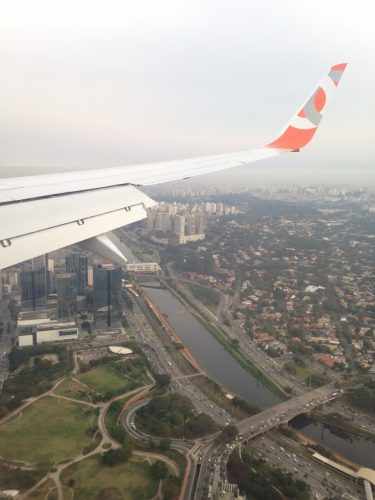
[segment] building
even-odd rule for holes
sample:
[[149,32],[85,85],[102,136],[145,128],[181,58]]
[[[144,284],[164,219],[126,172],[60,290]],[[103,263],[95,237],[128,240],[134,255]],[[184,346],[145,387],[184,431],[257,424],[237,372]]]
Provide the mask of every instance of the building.
[[131,349],[121,346],[109,346],[109,352],[113,354],[116,354],[124,356],[128,356],[133,354],[133,352]]
[[17,326],[18,346],[23,347],[30,346],[46,342],[69,340],[76,339],[78,336],[78,330],[74,321],[64,322],[53,320],[49,317],[48,312],[44,312],[23,311],[25,312],[20,312]]
[[51,322],[45,325],[41,325],[37,328],[36,335],[36,344],[41,344],[41,343],[61,341],[74,340],[78,339],[78,329],[75,322]]
[[144,262],[142,263],[130,263],[126,265],[126,271],[130,272],[149,273],[156,273],[160,271],[160,267],[158,263],[154,262]]
[[112,316],[112,306],[114,297],[121,289],[122,270],[119,268],[115,268],[112,266],[102,266],[94,268],[94,303],[96,318],[98,318],[98,313],[105,311],[107,315],[107,326],[111,326]]
[[120,268],[115,268],[112,266],[99,266],[94,269],[94,273],[93,277],[94,285],[94,299],[95,307],[98,308],[108,305],[108,297],[119,291],[121,287],[121,283],[122,273]]
[[183,241],[185,236],[185,216],[183,215],[175,215],[173,221],[173,231],[176,236],[177,242],[178,244],[182,244]]
[[52,322],[46,311],[37,311],[21,311],[19,314],[17,324],[17,329],[18,345],[21,347],[33,345],[37,342],[36,341],[35,334],[38,327],[46,324]]
[[44,305],[46,301],[46,296],[47,292],[46,287],[46,271],[44,267],[37,268],[39,269],[25,270],[21,271],[20,278],[22,307],[30,307],[34,310],[38,307]]
[[23,333],[18,336],[18,346],[21,347],[27,347],[35,345],[36,341],[35,342],[35,337],[34,333]]
[[163,232],[169,232],[171,229],[171,218],[168,212],[160,212],[156,214],[155,223],[155,227],[154,225],[155,230]]
[[66,272],[75,274],[77,278],[78,293],[82,295],[84,291],[88,286],[88,258],[86,255],[76,252],[66,256],[65,262],[66,268]]
[[195,215],[195,223],[196,233],[199,234],[204,234],[206,229],[206,219],[204,215],[199,213]]
[[77,277],[75,273],[60,273],[55,276],[57,299],[57,310],[58,318],[63,319],[67,319],[71,318],[75,315],[76,311],[77,297],[78,292]]

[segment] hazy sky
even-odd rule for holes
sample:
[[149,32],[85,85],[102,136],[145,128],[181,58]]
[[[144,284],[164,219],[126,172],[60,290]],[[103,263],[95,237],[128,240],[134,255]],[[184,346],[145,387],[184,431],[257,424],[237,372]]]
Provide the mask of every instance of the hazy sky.
[[269,141],[306,98],[319,79],[333,63],[350,62],[314,144],[303,155],[288,155],[287,158],[266,161],[250,167],[245,179],[251,181],[251,167],[269,178],[284,170],[296,176],[317,179],[321,175],[330,177],[339,168],[355,175],[348,177],[364,184],[375,181],[375,8],[370,0],[3,0],[0,17],[0,175],[35,172],[37,166],[56,171],[64,168],[115,166],[129,163],[228,152],[260,145]]

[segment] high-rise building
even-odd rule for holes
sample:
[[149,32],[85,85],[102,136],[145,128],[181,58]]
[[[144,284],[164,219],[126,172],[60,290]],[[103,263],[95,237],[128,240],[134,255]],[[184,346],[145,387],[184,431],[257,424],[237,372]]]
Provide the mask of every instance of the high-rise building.
[[65,260],[66,270],[69,273],[73,273],[77,276],[78,293],[82,295],[84,291],[88,286],[88,259],[86,255],[76,252],[69,255],[67,255]]
[[57,305],[58,312],[58,317],[61,319],[67,319],[71,318],[75,315],[77,307],[77,298],[78,290],[77,277],[75,273],[58,273],[55,278],[58,306]]
[[171,229],[171,217],[170,217],[168,212],[160,212],[156,214],[154,229],[159,231],[166,232],[170,231]]
[[178,242],[180,245],[183,241],[185,236],[185,216],[181,215],[176,215],[173,220],[174,224],[174,233],[177,237]]
[[46,271],[44,267],[41,267],[36,269],[26,270],[21,271],[20,277],[21,289],[21,295],[22,303],[23,307],[30,307],[35,310],[39,306],[44,305],[46,301]]
[[121,285],[122,272],[120,268],[115,268],[112,266],[103,266],[94,268],[94,304],[96,313],[97,315],[99,309],[105,308],[107,315],[107,325],[111,326],[112,310],[113,300],[116,293],[120,291]]
[[196,233],[195,226],[195,217],[189,214],[185,218],[185,225],[186,233],[187,235],[191,235]]
[[216,215],[222,216],[224,213],[224,204],[220,202],[216,204]]
[[195,215],[195,225],[196,233],[199,234],[203,234],[205,233],[206,225],[206,219],[204,215],[199,213]]

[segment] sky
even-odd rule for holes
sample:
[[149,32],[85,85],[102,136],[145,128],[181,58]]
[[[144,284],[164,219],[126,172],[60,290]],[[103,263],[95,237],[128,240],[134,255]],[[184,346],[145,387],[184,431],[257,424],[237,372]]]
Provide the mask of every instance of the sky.
[[338,91],[324,118],[314,143],[303,153],[265,161],[253,166],[205,178],[203,182],[213,183],[236,179],[240,183],[259,181],[340,182],[375,185],[375,128],[373,122],[375,107],[375,7],[372,1],[302,0],[164,0],[154,1],[78,0],[3,0],[0,19],[0,176],[18,175],[76,169],[106,167],[229,152],[260,146],[270,141],[307,97],[316,84],[333,63],[349,62]]

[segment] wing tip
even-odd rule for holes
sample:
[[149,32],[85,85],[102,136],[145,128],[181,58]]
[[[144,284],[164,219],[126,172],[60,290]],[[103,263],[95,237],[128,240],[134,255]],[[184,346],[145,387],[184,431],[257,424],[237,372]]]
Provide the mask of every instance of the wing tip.
[[349,63],[339,63],[337,64],[336,64],[332,66],[331,65],[331,70],[344,71],[346,68],[348,64]]
[[[264,147],[286,151],[298,151],[308,144],[312,139],[319,125],[326,102],[326,94],[328,90],[324,83],[317,87],[310,98],[289,123],[280,136]],[[331,66],[328,75],[335,87],[337,87],[346,68],[349,63],[338,63]]]

